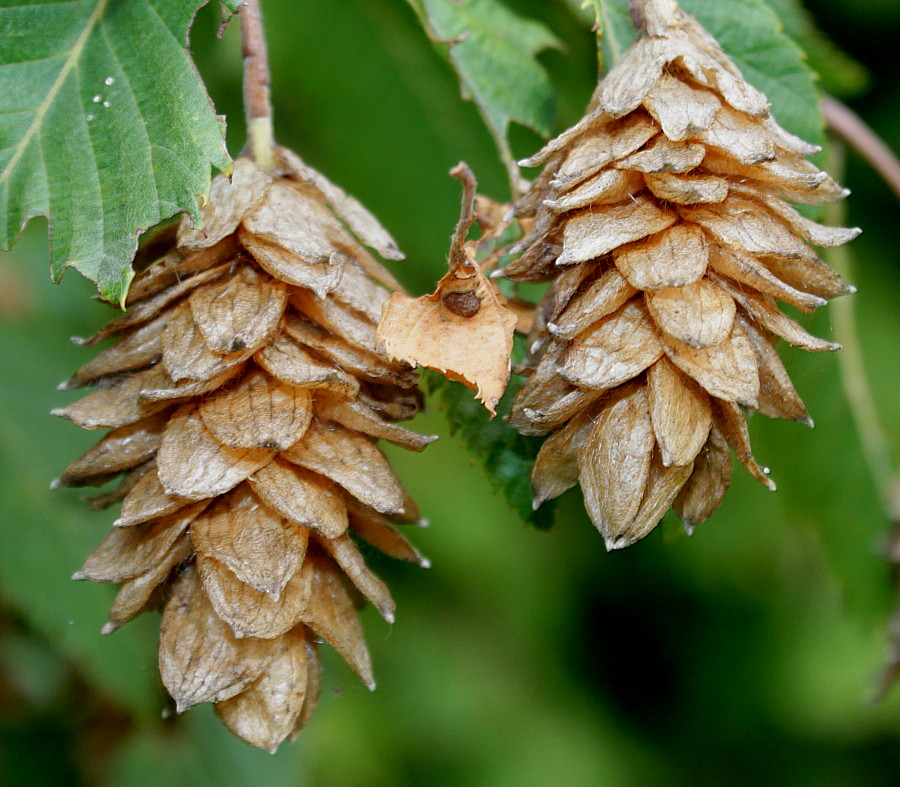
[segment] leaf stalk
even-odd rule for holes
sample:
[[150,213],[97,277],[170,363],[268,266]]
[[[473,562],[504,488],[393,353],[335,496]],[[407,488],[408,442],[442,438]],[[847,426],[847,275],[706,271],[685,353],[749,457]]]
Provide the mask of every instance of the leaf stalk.
[[244,105],[247,123],[248,147],[253,158],[262,169],[271,171],[274,167],[274,142],[270,93],[270,75],[266,43],[259,0],[247,0],[239,10],[241,26],[244,68],[243,89]]

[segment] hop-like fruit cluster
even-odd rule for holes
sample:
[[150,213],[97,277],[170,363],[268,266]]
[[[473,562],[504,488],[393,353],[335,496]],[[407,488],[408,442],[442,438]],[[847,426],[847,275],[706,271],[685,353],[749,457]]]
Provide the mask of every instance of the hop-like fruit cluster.
[[391,622],[395,605],[385,585],[366,566],[355,539],[361,539],[394,557],[428,565],[393,524],[418,520],[417,509],[374,442],[379,437],[418,452],[431,441],[391,422],[414,415],[420,401],[415,373],[377,352],[374,330],[389,292],[371,279],[396,284],[360,241],[389,258],[402,258],[391,238],[362,206],[286,150],[280,150],[281,173],[270,175],[245,158],[236,161],[233,179],[216,178],[203,213],[204,229],[192,229],[186,219],[172,236],[151,245],[130,292],[128,311],[84,343],[117,336],[117,342],[83,367],[63,387],[96,385],[85,398],[55,412],[88,429],[112,429],[101,441],[67,469],[57,483],[72,486],[100,484],[124,473],[119,489],[96,500],[98,507],[122,501],[115,527],[74,578],[123,583],[103,632],[111,632],[144,610],[163,604],[159,660],[162,681],[180,710],[211,701],[226,726],[251,744],[271,750],[305,723],[317,703],[319,680],[318,639],[331,643],[367,685],[374,687],[370,658],[356,614],[357,590]]
[[779,337],[808,350],[833,350],[837,345],[815,338],[777,308],[777,299],[807,312],[850,290],[808,245],[833,246],[854,238],[859,230],[825,227],[805,218],[786,202],[818,204],[843,198],[846,192],[805,158],[819,150],[783,130],[771,116],[767,98],[747,83],[711,36],[670,0],[644,3],[646,31],[599,85],[586,116],[524,164],[546,166],[517,208],[519,216],[534,223],[520,247],[521,257],[503,270],[515,281],[553,280],[529,340],[534,370],[514,402],[510,421],[527,434],[553,433],[543,445],[532,473],[535,505],[581,482],[587,510],[611,549],[627,546],[650,532],[671,505],[689,528],[707,519],[720,504],[731,480],[730,445],[743,465],[768,488],[775,487],[752,457],[743,408],[812,424],[773,346]]

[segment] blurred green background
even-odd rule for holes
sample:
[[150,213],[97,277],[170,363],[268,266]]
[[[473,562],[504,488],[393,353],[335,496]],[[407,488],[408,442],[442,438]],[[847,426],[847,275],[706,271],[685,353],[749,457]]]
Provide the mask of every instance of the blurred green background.
[[[371,695],[332,652],[325,655],[326,685],[320,708],[300,738],[271,757],[231,739],[206,706],[172,719],[154,669],[158,616],[148,615],[107,638],[99,635],[114,589],[67,579],[108,529],[112,514],[87,511],[77,490],[47,491],[50,480],[94,441],[94,436],[47,414],[75,397],[54,387],[91,355],[66,340],[93,332],[112,312],[89,299],[93,287],[72,272],[59,287],[49,282],[44,222],[35,221],[0,269],[0,784],[199,785],[565,785],[900,785],[900,690],[871,705],[887,645],[886,625],[895,597],[883,548],[889,530],[843,395],[836,356],[785,349],[786,363],[817,424],[816,430],[755,416],[750,423],[757,458],[772,469],[780,491],[769,494],[738,468],[726,503],[688,539],[671,523],[625,552],[607,554],[575,491],[562,499],[554,529],[544,533],[522,524],[493,491],[434,405],[413,427],[443,436],[422,455],[388,452],[432,524],[411,534],[435,566],[427,572],[372,556],[373,567],[390,583],[400,608],[393,628],[368,609],[362,614],[380,688]],[[397,238],[409,259],[392,267],[413,293],[425,292],[440,275],[458,207],[458,186],[446,173],[460,158],[470,162],[488,195],[506,199],[504,173],[474,106],[461,100],[456,77],[423,35],[404,0],[265,0],[278,138],[369,206]],[[847,221],[866,230],[852,245],[855,312],[870,382],[887,436],[900,435],[900,268],[896,263],[897,200],[852,152],[843,181],[854,191]],[[842,86],[849,103],[896,149],[900,148],[900,89],[896,61],[900,6],[895,0],[818,0],[807,4],[821,27],[866,69]],[[577,120],[594,84],[594,43],[561,0],[508,0],[509,7],[549,24],[568,48],[541,56],[560,92],[558,129]],[[235,26],[216,42],[217,11],[207,7],[194,28],[191,44],[218,111],[228,116],[231,153],[244,143],[240,109],[240,51]],[[516,154],[527,155],[540,143],[529,131],[514,130]],[[811,321],[816,333],[830,335],[833,317],[827,308]],[[840,74],[849,70],[836,56],[828,62]]]

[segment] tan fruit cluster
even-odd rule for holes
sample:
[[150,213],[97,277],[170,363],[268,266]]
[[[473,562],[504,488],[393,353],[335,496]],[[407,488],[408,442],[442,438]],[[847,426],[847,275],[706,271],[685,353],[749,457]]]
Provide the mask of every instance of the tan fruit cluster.
[[767,98],[747,83],[711,36],[670,0],[643,2],[646,31],[599,85],[586,117],[523,164],[546,166],[516,210],[534,225],[520,247],[522,256],[503,270],[513,281],[553,280],[529,341],[534,369],[514,403],[510,421],[527,434],[553,434],[545,441],[532,473],[535,506],[580,482],[589,514],[611,549],[627,546],[650,532],[671,505],[689,529],[715,512],[731,481],[731,446],[741,463],[768,488],[775,487],[752,456],[742,408],[812,424],[773,346],[779,337],[807,350],[833,350],[837,345],[815,338],[777,308],[778,299],[808,313],[832,297],[852,291],[807,245],[834,246],[854,238],[859,230],[824,227],[804,217],[787,203],[819,204],[840,199],[847,193],[805,158],[819,150],[783,130],[770,115]]
[[237,160],[232,181],[222,176],[214,180],[201,231],[183,221],[175,236],[152,245],[130,292],[128,311],[84,343],[115,337],[118,341],[80,369],[64,387],[95,385],[93,393],[56,413],[85,428],[113,430],[62,474],[59,485],[98,485],[124,473],[119,489],[96,500],[98,507],[122,500],[116,525],[74,578],[123,583],[103,632],[111,632],[143,611],[163,604],[159,657],[161,679],[180,710],[211,701],[223,722],[246,742],[272,751],[306,722],[317,703],[320,671],[316,645],[320,638],[333,646],[370,688],[374,688],[370,659],[355,610],[361,593],[391,622],[395,605],[384,583],[368,570],[356,542],[359,538],[393,557],[428,565],[393,524],[418,520],[417,509],[374,442],[378,437],[419,452],[432,440],[391,423],[415,414],[420,401],[415,373],[377,352],[374,329],[390,292],[371,279],[398,285],[359,241],[396,260],[403,255],[369,212],[287,150],[279,150],[280,174],[270,175],[245,158]]

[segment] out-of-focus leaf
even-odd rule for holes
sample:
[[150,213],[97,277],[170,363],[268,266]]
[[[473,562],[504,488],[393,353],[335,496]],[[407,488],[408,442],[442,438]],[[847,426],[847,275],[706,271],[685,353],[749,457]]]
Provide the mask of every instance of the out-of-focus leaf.
[[525,521],[541,529],[553,527],[555,501],[549,501],[535,511],[532,507],[531,470],[542,440],[521,435],[505,421],[512,401],[523,381],[521,377],[513,375],[503,397],[497,405],[497,418],[491,421],[488,413],[466,388],[435,373],[428,372],[426,378],[431,394],[439,391],[445,407],[445,413],[452,430],[459,433],[465,445],[482,463],[494,488],[502,491],[509,505]]
[[787,34],[806,52],[810,66],[819,76],[823,90],[837,96],[848,97],[857,95],[865,89],[869,80],[869,75],[865,67],[850,56],[816,25],[814,18],[799,0],[766,0],[781,20]]
[[554,91],[547,74],[534,57],[547,48],[557,48],[562,45],[544,25],[513,13],[496,0],[410,0],[433,39],[449,43],[449,58],[460,78],[464,95],[474,101],[503,152],[508,150],[507,136],[510,122],[514,121],[546,136],[552,135],[555,110]]
[[223,6],[229,11],[236,13],[245,0],[220,0]]
[[10,0],[0,8],[0,28],[4,42],[0,57],[0,247],[9,249],[30,217],[46,215],[50,223],[51,273],[57,281],[70,264],[98,284],[103,297],[122,303],[133,275],[130,266],[140,232],[183,210],[198,216],[197,198],[209,190],[211,165],[226,171],[229,165],[221,126],[185,49],[186,33],[198,5],[197,0],[82,0],[36,3]]

